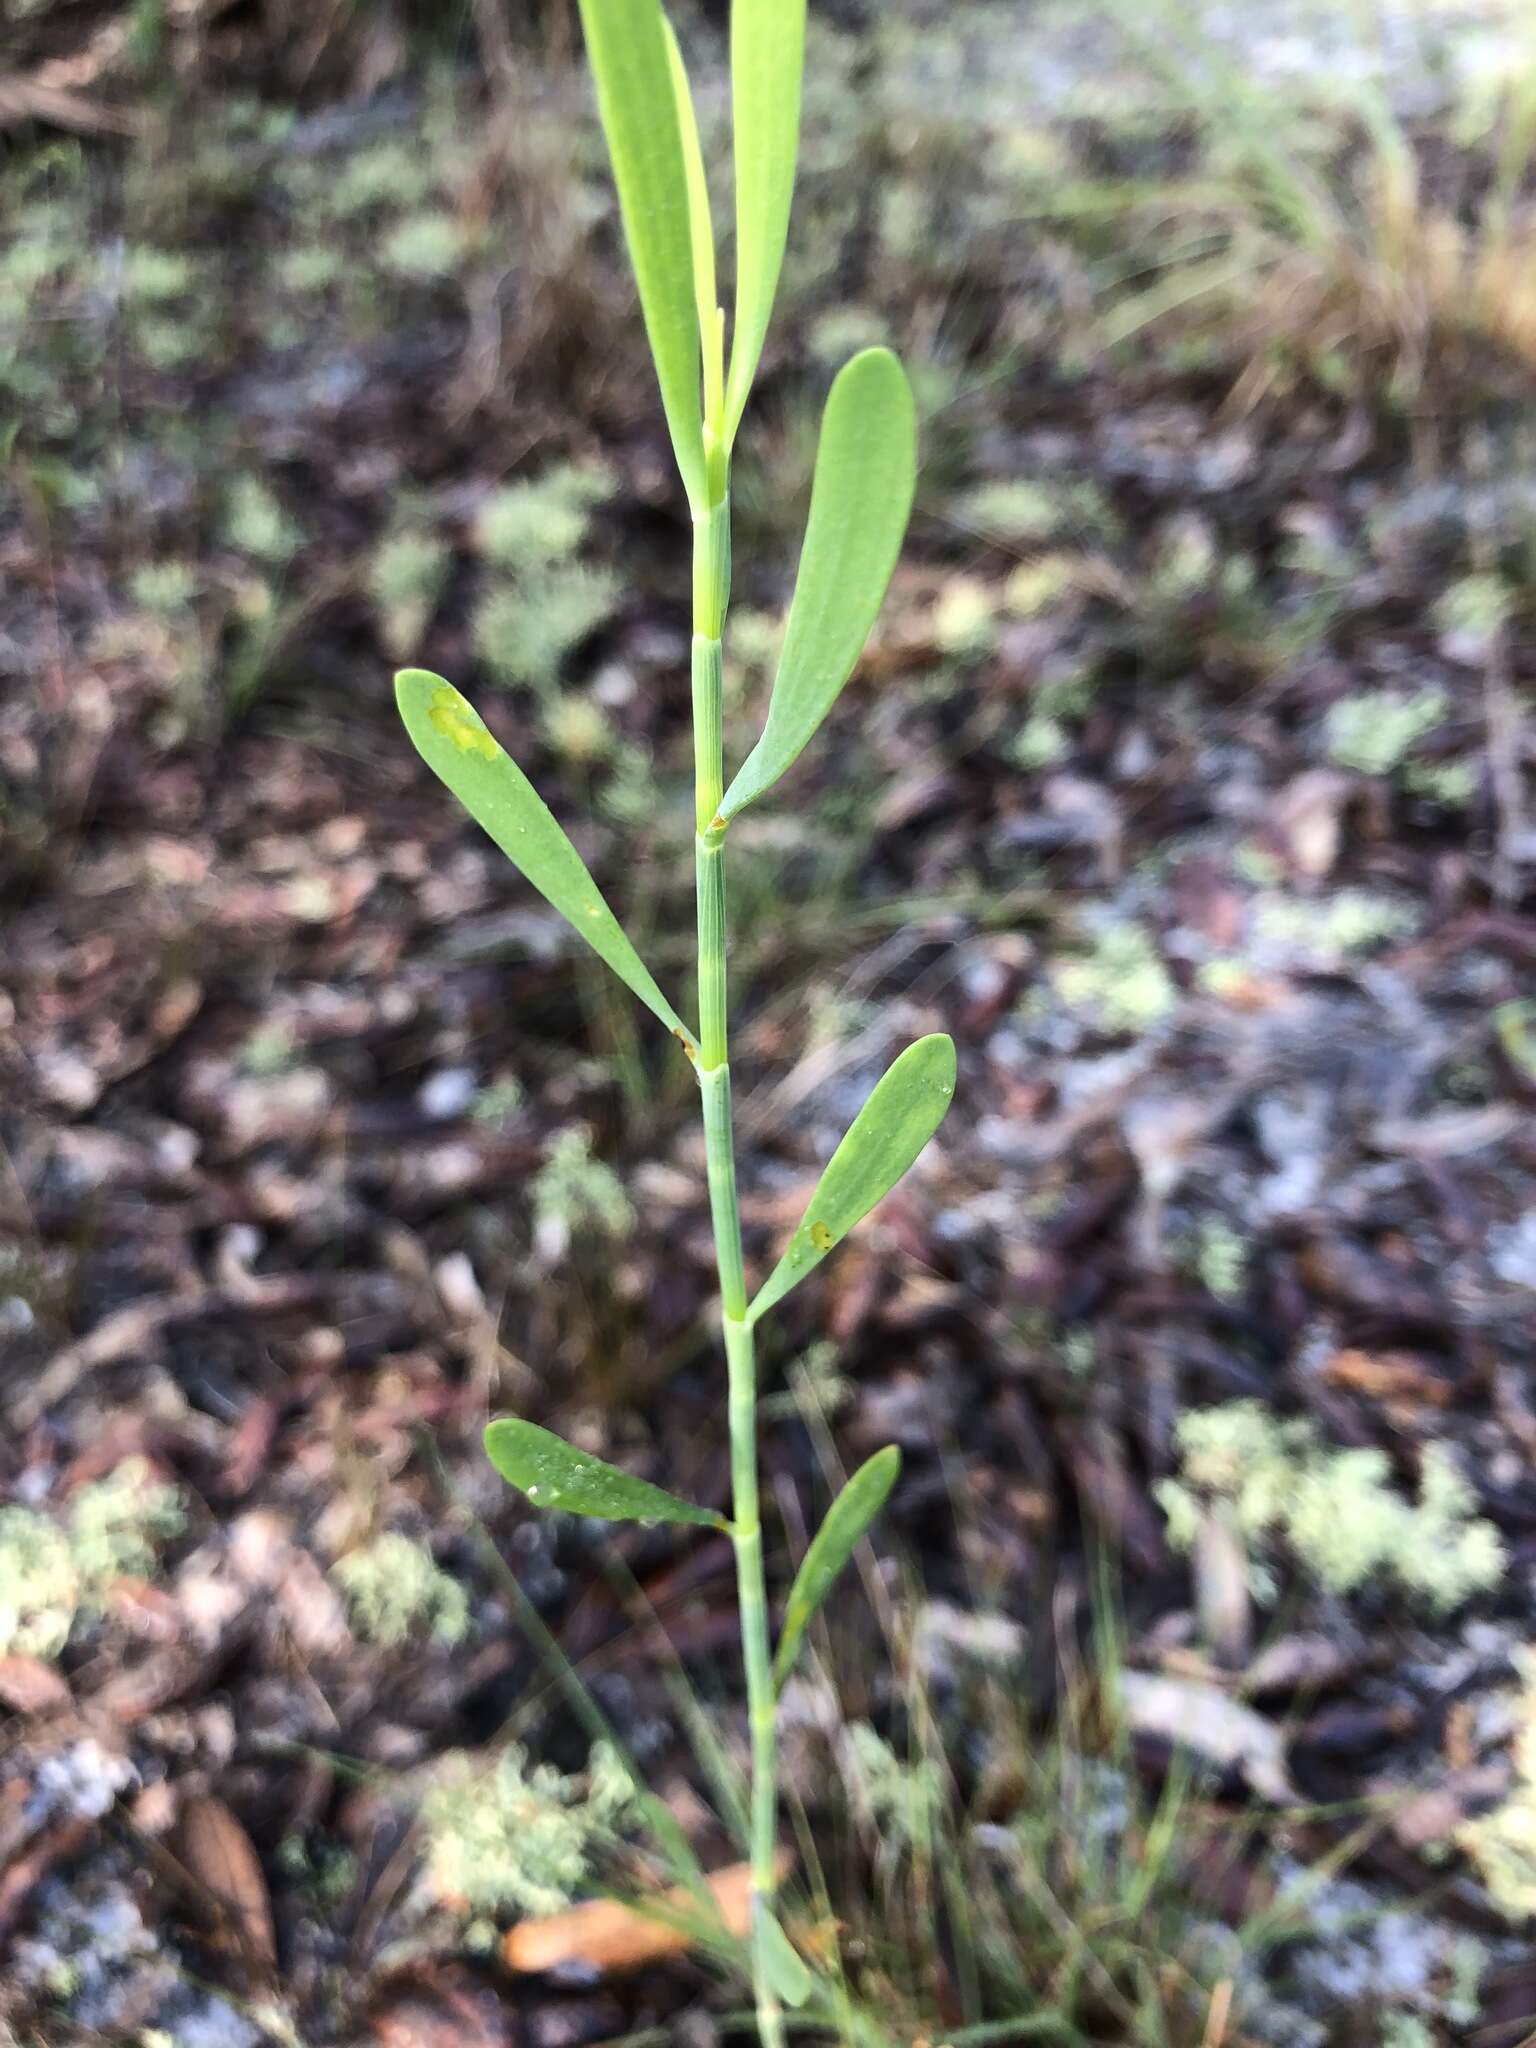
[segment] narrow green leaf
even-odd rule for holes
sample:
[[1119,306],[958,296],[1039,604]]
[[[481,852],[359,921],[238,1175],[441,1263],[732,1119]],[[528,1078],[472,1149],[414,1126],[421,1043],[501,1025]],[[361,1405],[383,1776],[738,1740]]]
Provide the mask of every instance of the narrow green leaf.
[[929,1034],[907,1048],[883,1074],[825,1168],[804,1218],[780,1260],[750,1306],[749,1319],[754,1322],[781,1299],[822,1260],[849,1231],[882,1200],[912,1164],[942,1120],[954,1092],[956,1065],[953,1041],[945,1034]]
[[731,51],[737,232],[735,317],[727,398],[726,445],[733,443],[759,364],[783,260],[792,200],[799,133],[807,0],[731,0]]
[[766,1969],[774,1992],[783,2002],[793,2008],[802,2007],[812,1995],[814,1983],[806,1964],[790,1942],[778,1920],[770,1913],[766,1913],[762,1923]]
[[695,1043],[628,939],[571,842],[526,777],[496,741],[468,700],[438,674],[409,668],[396,674],[396,700],[410,739],[426,763],[539,892],[690,1051]]
[[816,461],[808,523],[786,635],[763,732],[726,794],[719,813],[727,821],[782,777],[817,730],[852,672],[884,597],[910,515],[916,468],[915,409],[906,377],[892,352],[879,348],[860,352],[839,372],[827,400]]
[[775,1685],[781,1688],[793,1669],[807,1626],[891,1492],[901,1469],[901,1453],[892,1445],[872,1456],[841,1489],[806,1553],[791,1588],[774,1665]]
[[696,113],[681,49],[669,21],[664,26],[686,176],[696,312],[703,359],[703,417],[707,432],[719,419],[724,407],[722,317],[717,296],[714,231]]
[[696,309],[687,167],[667,40],[667,24],[658,0],[580,0],[580,12],[644,319],[677,462],[690,502],[707,504],[700,390],[700,339]]
[[488,1424],[484,1438],[486,1452],[497,1471],[535,1505],[615,1521],[680,1523],[722,1529],[728,1525],[720,1515],[628,1474],[571,1445],[544,1428],[519,1419],[503,1418]]

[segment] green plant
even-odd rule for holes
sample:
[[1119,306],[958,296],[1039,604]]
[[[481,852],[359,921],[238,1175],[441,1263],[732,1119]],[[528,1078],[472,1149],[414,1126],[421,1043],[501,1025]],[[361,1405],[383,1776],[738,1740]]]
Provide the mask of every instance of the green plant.
[[776,1654],[771,1640],[758,1479],[755,1327],[893,1187],[937,1128],[954,1090],[954,1046],[939,1033],[910,1045],[883,1076],[826,1167],[803,1220],[761,1289],[749,1297],[737,1198],[727,1028],[725,846],[731,822],[778,783],[822,724],[851,674],[888,585],[908,519],[915,482],[915,407],[899,362],[880,347],[857,354],[836,377],[825,407],[797,583],[763,732],[728,787],[723,773],[722,640],[730,584],[731,454],[761,355],[785,248],[797,150],[805,26],[805,0],[737,0],[731,15],[737,270],[732,343],[728,363],[704,163],[682,56],[658,0],[580,0],[583,24],[666,421],[690,509],[694,540],[692,673],[699,1028],[690,1030],[637,953],[566,835],[468,701],[438,675],[407,669],[396,680],[406,730],[423,758],[531,882],[676,1038],[695,1071],[701,1096],[724,1337],[733,1500],[729,1519],[607,1465],[526,1420],[493,1421],[486,1446],[500,1473],[538,1505],[617,1520],[668,1521],[723,1529],[734,1545],[751,1740],[752,1971],[758,2031],[767,2048],[784,2041],[783,2003],[808,1999],[814,1981],[775,1917],[778,1695],[808,1621],[896,1481],[899,1453],[880,1451],[836,1498],[793,1583]]

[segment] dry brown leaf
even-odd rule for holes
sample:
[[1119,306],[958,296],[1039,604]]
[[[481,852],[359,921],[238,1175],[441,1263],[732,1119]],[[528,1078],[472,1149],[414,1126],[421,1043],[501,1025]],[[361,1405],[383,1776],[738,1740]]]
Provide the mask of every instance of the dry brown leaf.
[[[691,1933],[615,1901],[599,1900],[517,1925],[506,1935],[501,1952],[507,1967],[518,1973],[541,1973],[572,1964],[602,1975],[628,1971],[689,1949],[694,1944]],[[709,1889],[726,1928],[735,1937],[745,1936],[750,1925],[751,1877],[749,1864],[738,1862],[709,1877]],[[699,1902],[685,1886],[662,1893],[656,1904],[659,1912],[669,1915],[697,1914]],[[788,1867],[788,1855],[780,1855],[780,1875]]]
[[382,2048],[509,2048],[512,2038],[508,2019],[498,2011],[496,2001],[477,1987],[451,1973],[423,1967],[390,1980],[369,2015],[368,2026]]
[[19,1714],[40,1715],[67,1711],[73,1703],[69,1687],[57,1671],[39,1659],[20,1655],[0,1656],[0,1702]]
[[1448,1407],[1454,1399],[1455,1389],[1450,1380],[1427,1360],[1406,1351],[1371,1353],[1354,1347],[1335,1352],[1324,1366],[1324,1376],[1334,1387],[1360,1394],[1394,1408]]
[[177,1839],[177,1854],[184,1869],[196,1881],[221,1923],[217,1931],[228,1936],[246,1962],[255,1969],[269,1973],[276,1964],[275,1935],[267,1886],[256,1853],[245,1830],[228,1806],[212,1795],[192,1799],[184,1809]]

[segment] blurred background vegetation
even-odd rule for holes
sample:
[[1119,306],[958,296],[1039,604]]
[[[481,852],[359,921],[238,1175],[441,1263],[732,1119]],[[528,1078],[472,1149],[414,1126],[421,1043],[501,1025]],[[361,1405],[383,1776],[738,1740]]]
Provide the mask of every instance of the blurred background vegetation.
[[[1530,1678],[1536,1451],[1536,24],[1520,0],[813,0],[802,165],[781,309],[740,453],[727,747],[739,761],[762,718],[830,375],[866,340],[900,348],[920,398],[923,467],[911,540],[870,653],[793,791],[731,834],[748,1227],[759,1259],[793,1226],[808,1182],[897,1043],[945,1027],[961,1045],[961,1090],[939,1146],[783,1322],[767,1443],[779,1583],[840,1469],[889,1439],[907,1456],[890,1522],[788,1703],[795,1938],[836,1987],[845,2040],[1515,2048],[1536,2026],[1536,1690]],[[641,1470],[722,1498],[709,1239],[687,1072],[418,769],[392,716],[391,668],[421,662],[463,686],[561,815],[664,981],[691,950],[686,539],[571,9],[557,0],[10,0],[0,27],[0,1397],[1,2031],[30,2044],[702,2042],[732,2023],[731,1963],[522,1975],[506,1930],[596,1886],[656,1884],[611,1759],[552,1680],[543,1630],[711,1865],[729,1861],[740,1719],[724,1548],[529,1520],[476,1453],[485,1414],[514,1406]],[[725,6],[677,2],[710,161],[726,157]]]

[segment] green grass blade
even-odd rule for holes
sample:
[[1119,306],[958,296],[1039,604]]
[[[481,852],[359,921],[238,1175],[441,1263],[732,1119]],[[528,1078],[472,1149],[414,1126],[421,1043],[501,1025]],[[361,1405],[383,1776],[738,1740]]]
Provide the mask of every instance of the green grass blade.
[[774,1989],[781,2000],[793,2008],[803,2007],[810,1998],[814,1987],[814,1981],[805,1963],[788,1939],[777,1919],[770,1915],[765,1922],[765,1941],[767,1965]]
[[938,1127],[953,1096],[956,1072],[954,1044],[945,1033],[922,1037],[898,1056],[877,1084],[825,1168],[806,1213],[787,1249],[749,1308],[749,1318],[754,1322],[804,1278],[899,1181]]
[[396,699],[410,739],[427,764],[520,871],[633,992],[690,1049],[694,1042],[602,897],[583,861],[528,779],[500,746],[466,698],[440,676],[420,669],[406,669],[396,676]]
[[808,1625],[891,1492],[900,1471],[901,1457],[898,1447],[890,1446],[871,1457],[841,1489],[803,1559],[790,1591],[774,1667],[775,1685],[781,1688],[793,1668]]
[[807,0],[732,0],[731,46],[737,234],[735,315],[726,408],[726,446],[734,440],[760,360],[784,256],[798,151]]
[[835,379],[826,405],[815,467],[809,518],[782,653],[762,734],[725,795],[719,815],[727,821],[782,777],[814,734],[848,680],[884,598],[910,514],[916,471],[915,409],[905,374],[893,353],[877,347],[856,355]]
[[580,12],[645,324],[678,466],[691,503],[707,505],[700,388],[700,339],[696,309],[692,235],[685,148],[674,87],[665,18],[658,0],[580,0]]
[[573,1446],[544,1428],[517,1418],[501,1418],[487,1425],[484,1438],[487,1454],[501,1476],[526,1495],[534,1505],[613,1521],[669,1522],[723,1529],[728,1526],[720,1515],[630,1475]]

